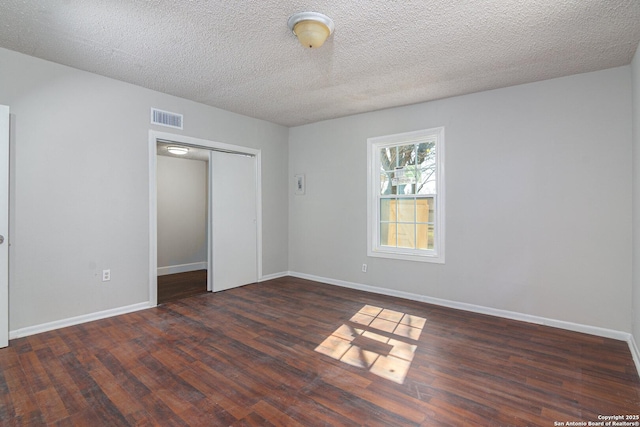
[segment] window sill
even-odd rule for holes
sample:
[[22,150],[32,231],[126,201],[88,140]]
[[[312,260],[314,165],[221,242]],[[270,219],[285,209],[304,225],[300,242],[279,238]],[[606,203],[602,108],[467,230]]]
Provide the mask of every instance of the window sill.
[[391,251],[383,249],[369,249],[367,255],[370,257],[374,257],[391,259],[422,262],[430,263],[443,264],[445,263],[444,256],[435,254],[418,254],[400,251]]

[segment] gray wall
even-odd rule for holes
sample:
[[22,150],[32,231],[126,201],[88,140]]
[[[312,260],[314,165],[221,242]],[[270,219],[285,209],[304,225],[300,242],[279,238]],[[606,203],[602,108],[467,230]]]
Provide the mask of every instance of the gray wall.
[[[630,332],[632,311],[631,302],[631,70],[629,66],[326,121],[290,129],[289,144],[290,190],[289,269],[295,272],[564,321]],[[366,257],[366,139],[371,137],[423,129],[445,125],[446,151],[446,265],[441,265]],[[293,174],[306,173],[306,195],[293,196]],[[361,273],[361,264],[368,263],[368,273]]]
[[[0,102],[10,106],[12,115],[12,157],[10,283],[10,329],[14,330],[53,321],[148,301],[149,241],[148,146],[149,128],[262,150],[263,214],[263,273],[267,275],[286,271],[288,260],[287,128],[167,95],[6,50],[0,48]],[[149,125],[151,106],[185,115],[183,131]],[[105,268],[111,268],[112,280],[104,285],[99,274]]]
[[[640,201],[640,172],[632,176],[632,140],[638,149],[638,98],[633,111],[637,131],[632,137],[632,89],[639,93],[638,56],[634,65],[328,121],[289,129],[9,51],[0,48],[0,102],[12,106],[10,330],[148,301],[148,129],[167,130],[149,125],[150,106],[185,114],[185,130],[170,132],[263,150],[263,275],[291,271],[611,329],[640,334],[640,282],[631,270],[640,271],[638,251],[632,259],[632,182],[635,186],[635,207]],[[446,126],[447,160],[447,264],[436,265],[366,257],[366,138],[439,126]],[[306,195],[293,196],[294,173],[306,173]],[[100,281],[99,272],[110,267],[113,279],[106,285]],[[368,274],[360,271],[362,262],[369,265]],[[640,209],[635,209],[633,219],[638,223]],[[635,165],[640,164],[639,150],[635,151]]]
[[207,237],[208,162],[197,160],[164,156],[157,156],[157,250],[158,268],[198,263],[206,263],[208,254]]
[[632,111],[633,119],[633,192],[633,302],[633,334],[636,345],[640,344],[640,45],[639,45],[632,63],[633,105]]

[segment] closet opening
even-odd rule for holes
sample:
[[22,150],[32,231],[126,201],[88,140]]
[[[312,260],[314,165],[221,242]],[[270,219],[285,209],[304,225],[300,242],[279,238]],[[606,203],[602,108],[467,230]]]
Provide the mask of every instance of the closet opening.
[[217,292],[260,281],[262,264],[261,231],[261,181],[260,177],[261,151],[249,148],[160,132],[150,131],[149,146],[150,243],[149,300],[151,306],[210,291]]

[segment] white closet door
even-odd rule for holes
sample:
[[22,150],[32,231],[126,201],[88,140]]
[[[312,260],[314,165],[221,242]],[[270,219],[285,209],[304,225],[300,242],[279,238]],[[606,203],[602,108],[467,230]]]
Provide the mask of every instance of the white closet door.
[[257,196],[256,157],[211,151],[211,195],[212,247],[210,263],[213,267],[212,276],[213,281],[212,286],[215,292],[257,282]]

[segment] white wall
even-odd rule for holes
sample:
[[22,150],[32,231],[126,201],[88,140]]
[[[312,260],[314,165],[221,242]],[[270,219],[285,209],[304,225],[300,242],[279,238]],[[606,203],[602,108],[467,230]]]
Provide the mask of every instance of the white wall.
[[633,122],[633,232],[633,332],[635,343],[640,345],[640,44],[636,51],[632,64],[633,106],[632,110]]
[[[630,332],[632,315],[631,300],[631,74],[629,66],[353,116],[289,129],[290,224],[289,269],[295,272],[575,323]],[[446,265],[441,265],[366,257],[366,139],[370,137],[430,128],[445,125],[446,149]],[[293,174],[306,173],[306,195],[293,196]],[[368,273],[361,273],[362,263],[368,263]]]
[[[287,271],[288,220],[287,213],[287,128],[225,111],[6,50],[0,48],[0,102],[10,106],[12,115],[12,156],[10,286],[10,329],[15,330],[54,321],[148,301],[149,242],[148,141],[150,128],[167,132],[168,128],[150,126],[149,119],[151,107],[184,114],[184,131],[170,131],[194,137],[254,148],[262,150],[263,213],[263,273],[267,275]],[[99,272],[111,268],[112,280],[106,284],[101,282]]]
[[207,188],[208,172],[208,162],[197,160],[165,156],[157,156],[157,251],[158,267],[172,267],[190,264],[206,263],[208,254],[207,241],[207,208],[208,192]]

